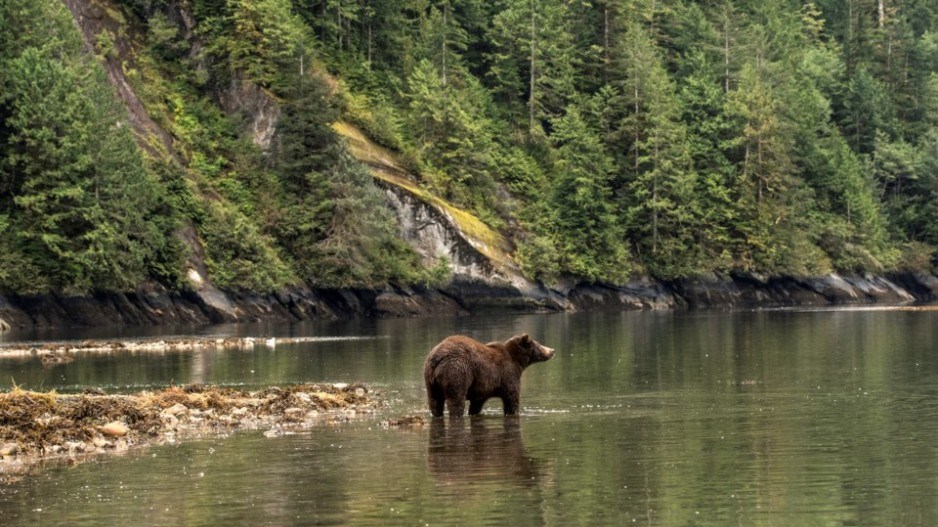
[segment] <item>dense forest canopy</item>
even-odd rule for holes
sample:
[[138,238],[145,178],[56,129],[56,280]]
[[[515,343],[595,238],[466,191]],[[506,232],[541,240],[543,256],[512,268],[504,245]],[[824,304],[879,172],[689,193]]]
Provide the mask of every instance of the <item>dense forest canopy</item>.
[[[618,283],[637,271],[668,280],[712,271],[786,275],[933,269],[938,228],[938,0],[698,1],[658,0],[87,0],[120,24],[98,30],[93,54],[86,52],[68,11],[58,0],[6,0],[0,11],[0,289],[12,291],[127,289],[149,280],[183,288],[185,263],[194,257],[184,232],[195,231],[211,280],[223,287],[271,290],[302,283],[318,286],[372,286],[388,282],[433,283],[446,277],[439,269],[426,269],[396,234],[393,215],[367,173],[330,126],[337,118],[356,124],[379,144],[399,152],[425,188],[507,234],[516,246],[515,258],[527,276],[549,282],[563,276]],[[223,110],[224,93],[245,80],[279,101],[280,117],[270,146],[258,146],[244,131],[245,114]],[[128,131],[101,64],[109,59],[122,67],[149,114],[173,139],[174,153]]]

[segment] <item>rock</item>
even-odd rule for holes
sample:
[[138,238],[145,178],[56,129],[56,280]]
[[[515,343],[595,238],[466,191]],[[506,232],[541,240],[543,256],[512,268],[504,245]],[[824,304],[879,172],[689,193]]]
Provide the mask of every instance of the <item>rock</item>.
[[296,407],[291,407],[284,410],[284,419],[292,421],[301,421],[306,414],[306,410]]
[[123,437],[130,431],[125,424],[115,421],[106,424],[98,429],[104,434],[113,437]]
[[295,399],[303,403],[308,404],[312,401],[310,395],[304,392],[298,392],[293,395]]
[[0,456],[5,457],[10,456],[14,456],[19,453],[20,449],[17,443],[5,443],[0,449]]
[[92,439],[92,443],[95,447],[99,449],[112,446],[111,442],[110,442],[102,437],[98,436]]
[[366,394],[366,390],[364,388],[358,387],[360,388],[356,388],[354,392],[356,396],[362,397]]
[[64,445],[65,449],[70,452],[84,452],[86,448],[86,443],[79,441],[66,441]]
[[270,146],[275,134],[281,111],[278,102],[260,86],[238,74],[232,78],[229,88],[220,92],[220,100],[222,107],[231,113],[244,114],[247,118],[245,124],[255,145],[266,151]]
[[162,414],[169,416],[177,417],[181,414],[188,412],[188,408],[184,405],[180,403],[177,403],[172,406],[163,410],[161,413]]
[[232,416],[228,415],[223,415],[218,418],[218,422],[223,425],[230,426],[235,426],[239,423],[238,419]]

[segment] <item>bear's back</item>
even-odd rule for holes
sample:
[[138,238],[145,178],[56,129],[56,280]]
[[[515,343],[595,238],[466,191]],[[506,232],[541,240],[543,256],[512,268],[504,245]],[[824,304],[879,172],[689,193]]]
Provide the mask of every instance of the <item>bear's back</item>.
[[510,359],[505,352],[503,343],[498,342],[486,344],[467,336],[455,335],[446,338],[431,350],[425,362],[425,376],[431,376],[441,364],[474,371],[485,370],[501,364]]

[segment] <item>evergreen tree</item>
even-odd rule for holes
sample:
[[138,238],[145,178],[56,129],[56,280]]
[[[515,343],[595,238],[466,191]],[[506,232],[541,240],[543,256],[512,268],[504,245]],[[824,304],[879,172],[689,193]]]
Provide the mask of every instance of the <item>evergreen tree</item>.
[[293,14],[290,0],[229,0],[230,18],[228,22],[232,32],[226,39],[231,68],[235,71],[244,73],[252,80],[264,86],[270,86],[277,82],[284,71],[301,69],[300,58],[307,51],[304,47],[308,38],[305,27],[297,16]]
[[550,139],[556,150],[557,159],[552,170],[553,178],[549,210],[552,217],[553,244],[558,251],[560,270],[592,280],[622,281],[627,278],[630,268],[624,233],[618,224],[611,188],[611,178],[614,168],[613,160],[607,155],[594,131],[589,128],[576,107],[569,107],[565,116],[554,120]]
[[159,191],[148,174],[119,113],[99,68],[80,59],[66,62],[60,59],[54,41],[40,48],[30,46],[5,65],[9,75],[4,85],[9,111],[3,168],[7,196],[12,198],[12,229],[16,234],[15,242],[27,259],[31,260],[53,286],[85,291],[94,289],[121,290],[134,287],[146,278],[148,262],[156,249],[165,243],[165,233],[155,230],[156,225],[147,221],[159,206]]
[[777,253],[780,248],[777,237],[778,225],[787,213],[789,192],[795,183],[793,176],[794,164],[790,154],[793,147],[792,127],[780,118],[779,107],[780,99],[754,64],[747,64],[741,72],[737,88],[728,94],[726,113],[738,126],[738,134],[732,142],[739,169],[738,207],[743,213],[736,226],[741,236],[740,256],[743,267],[772,268],[778,264]]
[[331,126],[336,110],[327,85],[322,79],[301,77],[291,91],[278,127],[275,169],[282,187],[281,203],[283,207],[276,231],[277,238],[294,261],[301,278],[311,284],[329,287],[347,287],[355,285],[378,285],[413,274],[416,263],[412,252],[397,239],[391,214],[381,195],[373,185],[366,168],[352,159]]
[[493,19],[490,37],[495,51],[490,56],[491,68],[488,75],[493,79],[495,94],[510,104],[523,94],[526,112],[526,128],[531,137],[540,137],[543,133],[542,126],[548,119],[561,113],[567,101],[574,93],[574,67],[578,60],[574,38],[566,29],[570,14],[567,3],[562,1],[505,0],[504,7]]
[[699,213],[696,209],[698,203],[693,197],[697,183],[688,148],[686,126],[681,119],[681,111],[675,88],[664,67],[657,47],[645,28],[638,23],[628,25],[617,53],[624,76],[617,81],[621,95],[616,101],[623,116],[616,131],[619,145],[629,145],[618,150],[628,152],[627,164],[619,180],[619,187],[624,193],[625,220],[631,237],[636,240],[639,254],[655,272],[663,276],[674,276],[693,268],[697,246],[694,240]]

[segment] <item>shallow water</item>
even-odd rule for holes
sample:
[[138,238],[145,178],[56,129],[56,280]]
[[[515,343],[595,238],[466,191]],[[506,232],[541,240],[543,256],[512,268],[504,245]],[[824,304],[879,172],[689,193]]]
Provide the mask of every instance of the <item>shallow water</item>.
[[[834,310],[733,313],[602,313],[366,321],[285,326],[222,326],[181,332],[191,334],[356,337],[241,350],[125,355],[83,355],[71,364],[45,369],[36,358],[0,360],[0,386],[73,391],[96,385],[118,392],[174,383],[216,383],[250,386],[296,382],[364,382],[380,390],[389,402],[381,414],[348,424],[269,439],[256,431],[142,450],[71,467],[49,463],[39,474],[0,490],[0,525],[244,525],[725,525],[937,525],[938,513],[938,312]],[[382,418],[425,413],[420,369],[427,350],[448,334],[463,333],[487,342],[524,331],[559,351],[551,362],[533,365],[524,376],[520,418],[501,418],[499,401],[490,401],[483,416],[455,423],[442,420],[418,430],[383,429],[378,424]],[[88,336],[47,334],[39,337]]]

